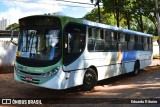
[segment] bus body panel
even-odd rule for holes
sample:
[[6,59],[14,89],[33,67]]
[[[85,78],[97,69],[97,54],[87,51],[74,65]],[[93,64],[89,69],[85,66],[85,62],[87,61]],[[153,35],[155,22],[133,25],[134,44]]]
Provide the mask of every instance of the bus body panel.
[[72,87],[82,85],[83,83],[84,73],[85,75],[86,70],[82,69],[80,70],[76,70],[71,72],[67,72],[69,73],[69,87]]
[[[121,65],[118,59],[120,56],[119,57],[117,52],[86,52],[84,56],[85,56],[84,58],[85,68],[88,68],[92,66],[96,67],[98,75],[98,80],[103,80],[101,79],[109,78],[113,76],[120,75],[121,73]],[[115,64],[118,62],[119,62],[119,64]]]
[[[47,78],[43,77],[39,78],[41,77],[37,78],[31,75],[29,75],[29,76],[25,74],[17,73],[17,70],[14,71],[14,76],[15,80],[29,84],[33,85],[38,86],[44,87],[52,89],[64,89],[65,86],[62,84],[67,84],[68,83],[66,81],[64,81],[65,74],[61,69],[60,67],[60,69],[56,75],[52,75],[54,76],[52,78],[48,78],[48,79]],[[32,83],[34,82],[32,81],[25,80],[25,78],[30,78],[34,80],[37,79],[37,82],[39,80],[40,81],[44,78],[47,79],[45,82],[44,82],[40,84],[36,83]],[[23,77],[23,81],[22,79]],[[65,82],[66,82],[66,83],[63,83]]]
[[[69,72],[64,72],[62,68],[63,67],[61,67],[58,72],[53,78],[49,79],[45,82],[41,84],[35,84],[28,81],[24,81],[19,78],[17,74],[17,71],[14,71],[14,79],[17,81],[33,85],[47,88],[54,89],[64,89],[76,86],[81,85],[83,84],[83,80],[82,76],[84,75],[84,70],[80,70]],[[26,77],[26,75],[24,75],[22,76]],[[35,79],[37,78],[33,78],[31,79]]]
[[[41,77],[38,78],[32,75],[18,73],[17,70],[17,66],[16,69],[14,71],[14,79],[21,82],[37,86],[53,89],[64,89],[80,85],[84,84],[83,83],[83,78],[85,71],[85,70],[81,68],[81,70],[76,69],[78,70],[71,71],[67,69],[69,71],[65,71],[64,69],[64,65],[63,67],[61,66],[59,70],[56,74],[49,78]],[[36,80],[40,82],[41,83],[34,83],[34,81],[29,81],[25,79],[27,78],[31,78],[32,80]],[[73,63],[74,65],[74,63],[79,61],[78,59]],[[45,80],[43,79],[46,79],[45,82],[41,82],[41,81]],[[27,69],[27,67],[23,67],[25,68],[26,71]],[[68,66],[72,66],[72,64],[70,65]],[[18,70],[20,70],[19,68]]]
[[100,67],[97,67],[98,75],[98,80],[101,80],[109,78],[115,76],[122,74],[121,71],[122,73],[121,68],[121,64],[111,64],[113,65],[108,65]]
[[[63,31],[68,23],[72,23],[81,24],[88,27],[86,27],[86,32],[85,36],[86,36],[85,48],[84,50],[79,57],[75,58],[74,61],[67,65],[66,66],[63,62],[64,58],[64,55],[60,56],[62,57],[58,64],[54,64],[43,67],[33,67],[22,65],[18,67],[18,63],[16,62],[15,66],[14,75],[15,80],[29,84],[42,87],[53,89],[64,89],[76,86],[81,85],[83,84],[84,76],[88,68],[94,66],[96,69],[98,80],[101,80],[115,76],[131,72],[135,69],[134,68],[136,61],[139,61],[140,65],[140,69],[141,69],[151,64],[152,58],[152,51],[137,50],[131,49],[133,50],[119,50],[119,43],[117,40],[117,50],[104,50],[107,52],[101,51],[94,51],[93,49],[93,52],[88,50],[88,37],[89,39],[88,29],[89,27],[93,27],[95,29],[100,29],[105,31],[109,30],[114,31],[117,33],[121,33],[120,32],[132,35],[142,36],[150,38],[152,37],[152,35],[146,34],[139,32],[134,31],[116,27],[108,25],[101,24],[89,21],[72,18],[68,17],[58,16],[53,16],[57,18],[61,21],[62,35],[67,32],[63,32]],[[48,73],[54,69],[56,69],[56,67],[59,67],[58,71],[54,74],[51,75],[53,76],[43,77],[45,74],[50,75]],[[18,72],[18,70],[21,70],[27,72],[26,74],[23,72]],[[76,28],[75,31],[79,31]],[[64,48],[64,42],[62,48]],[[37,81],[41,81],[38,84]],[[44,75],[41,76],[42,72]],[[21,69],[22,66],[23,70]]]
[[127,52],[98,52],[100,53],[92,52],[86,52],[84,59],[85,64],[84,64],[86,69],[87,68],[91,66],[95,66],[97,68],[98,74],[98,80],[102,80],[103,79],[108,78],[122,74],[126,73],[133,72],[135,63],[138,59],[140,62],[140,69],[145,67],[151,64],[151,60],[152,52],[148,51],[149,52],[137,51],[129,52],[125,51]]
[[[83,62],[84,58],[83,52],[75,61],[68,65],[64,66],[63,67],[64,72],[69,72],[81,69],[84,69],[84,60]],[[85,53],[85,52],[84,51],[84,53]]]

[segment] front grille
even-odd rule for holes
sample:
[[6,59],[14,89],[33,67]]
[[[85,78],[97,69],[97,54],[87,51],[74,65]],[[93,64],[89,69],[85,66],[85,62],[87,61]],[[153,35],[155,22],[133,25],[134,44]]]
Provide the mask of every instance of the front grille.
[[31,75],[36,76],[42,75],[43,74],[37,73],[33,73],[20,70],[18,70],[22,73]]
[[[25,72],[27,71],[18,70],[18,74],[19,72],[21,74],[20,78],[22,82],[23,81],[29,83],[36,84],[40,84],[40,80],[38,79],[36,79],[42,77],[42,74],[35,73]],[[30,80],[26,79],[29,78],[30,78]]]
[[29,81],[25,78],[27,77],[21,76],[20,75],[21,80],[28,83],[39,84],[40,82],[40,80],[36,79],[32,79],[32,81]]

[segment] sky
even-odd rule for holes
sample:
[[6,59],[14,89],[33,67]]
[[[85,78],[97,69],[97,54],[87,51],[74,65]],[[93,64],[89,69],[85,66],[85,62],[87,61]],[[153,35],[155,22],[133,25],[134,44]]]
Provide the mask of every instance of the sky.
[[77,18],[81,18],[82,17],[87,13],[91,11],[94,7],[94,5],[82,4],[81,4],[66,2],[63,1],[79,2],[84,3],[89,3],[91,4],[90,0],[0,0],[0,20],[5,19],[10,19],[10,24],[14,23],[18,23],[18,19],[26,16],[42,14],[49,13],[59,13],[63,15],[69,16]]

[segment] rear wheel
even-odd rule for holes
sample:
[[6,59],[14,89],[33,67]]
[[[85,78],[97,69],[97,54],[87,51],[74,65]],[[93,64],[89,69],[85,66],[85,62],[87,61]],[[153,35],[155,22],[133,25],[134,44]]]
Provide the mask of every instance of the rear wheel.
[[134,66],[133,76],[137,76],[139,72],[140,68],[140,65],[138,61],[137,60]]
[[93,69],[89,68],[86,72],[84,76],[84,78],[82,88],[83,90],[88,91],[92,90],[97,83],[97,77],[96,73]]

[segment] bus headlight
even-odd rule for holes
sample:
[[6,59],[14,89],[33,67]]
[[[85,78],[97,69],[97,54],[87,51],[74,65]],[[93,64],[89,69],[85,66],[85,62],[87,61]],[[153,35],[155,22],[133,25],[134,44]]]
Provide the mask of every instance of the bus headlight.
[[51,71],[47,73],[43,74],[43,77],[49,77],[55,74],[59,71],[59,67],[54,68],[52,71]]

